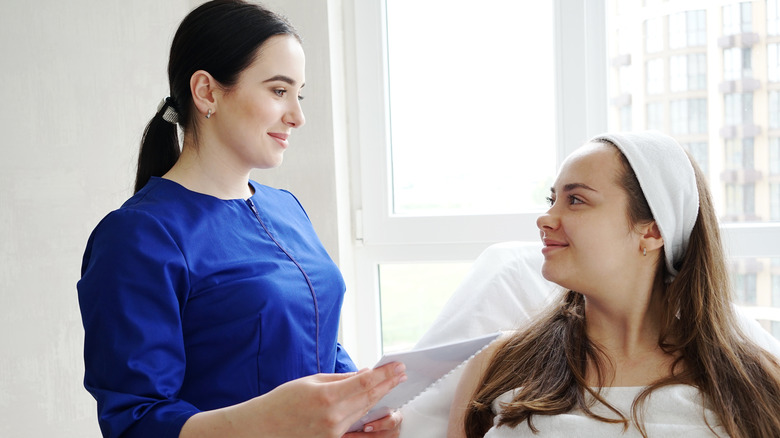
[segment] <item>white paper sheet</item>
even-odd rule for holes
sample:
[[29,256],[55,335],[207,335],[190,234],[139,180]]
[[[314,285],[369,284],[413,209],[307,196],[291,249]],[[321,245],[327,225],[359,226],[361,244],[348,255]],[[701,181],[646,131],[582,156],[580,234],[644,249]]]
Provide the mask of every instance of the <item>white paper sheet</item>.
[[398,353],[385,354],[375,366],[375,368],[391,362],[401,362],[405,364],[407,379],[387,394],[363,417],[349,428],[349,432],[360,431],[365,424],[388,415],[412,400],[435,383],[479,352],[501,334],[497,332],[491,334],[452,343]]

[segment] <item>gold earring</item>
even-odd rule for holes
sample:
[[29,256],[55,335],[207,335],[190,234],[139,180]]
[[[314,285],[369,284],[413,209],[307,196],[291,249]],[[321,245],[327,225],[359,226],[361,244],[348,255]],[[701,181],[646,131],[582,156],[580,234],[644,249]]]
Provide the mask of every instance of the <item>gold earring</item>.
[[209,119],[210,118],[212,114],[212,110],[210,109],[208,109],[208,111],[205,117],[207,119]]

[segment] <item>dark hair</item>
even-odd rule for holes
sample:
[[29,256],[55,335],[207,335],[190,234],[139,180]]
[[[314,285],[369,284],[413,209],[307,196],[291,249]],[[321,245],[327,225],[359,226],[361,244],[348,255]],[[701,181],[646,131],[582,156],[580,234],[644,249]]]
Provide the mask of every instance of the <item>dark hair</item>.
[[[670,369],[670,375],[651,384],[634,400],[630,420],[602,398],[598,389],[589,387],[585,377],[588,363],[593,363],[599,387],[605,384],[605,364],[610,360],[601,349],[587,337],[583,294],[568,290],[528,327],[514,335],[496,350],[472,397],[465,415],[464,426],[467,438],[482,437],[493,425],[495,416],[491,410],[492,402],[503,393],[517,388],[514,400],[504,407],[497,425],[515,427],[525,421],[534,432],[533,417],[537,415],[556,415],[579,409],[592,418],[609,423],[622,423],[626,429],[632,421],[643,436],[648,437],[641,418],[641,405],[654,390],[676,383],[693,385],[701,391],[728,435],[735,438],[776,437],[780,426],[780,364],[776,358],[746,337],[740,329],[732,308],[730,286],[715,211],[703,173],[689,155],[695,173],[699,197],[699,211],[678,275],[672,283],[666,284],[661,298],[664,303],[658,344],[664,351],[677,357]],[[629,196],[628,216],[631,226],[652,220],[649,207],[634,172],[621,152],[615,146],[615,152],[620,157],[621,169],[617,179]],[[590,397],[605,405],[620,419],[609,418],[591,411]],[[666,263],[660,262],[657,277],[666,274]]]
[[135,186],[135,192],[139,191],[152,176],[162,176],[174,165],[180,154],[177,126],[162,119],[168,105],[178,113],[178,122],[184,131],[192,130],[191,134],[197,137],[197,125],[194,115],[190,83],[191,76],[198,70],[208,71],[227,90],[236,83],[241,72],[253,62],[262,44],[274,35],[287,34],[301,40],[296,31],[286,19],[258,5],[239,0],[214,0],[205,3],[192,11],[181,22],[172,42],[168,67],[168,76],[170,88],[170,99],[155,115],[145,128],[140,147]]

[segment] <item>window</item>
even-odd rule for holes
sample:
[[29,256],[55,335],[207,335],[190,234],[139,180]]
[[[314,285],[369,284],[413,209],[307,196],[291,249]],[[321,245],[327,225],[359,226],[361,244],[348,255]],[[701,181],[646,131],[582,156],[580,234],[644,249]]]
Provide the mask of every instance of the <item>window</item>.
[[772,36],[776,35],[780,35],[780,9],[778,6],[780,0],[767,0],[766,4],[767,12],[767,34]]
[[[770,183],[770,220],[775,221],[780,221],[780,183]],[[780,307],[780,305],[777,306]]]
[[665,106],[664,102],[652,102],[647,104],[647,129],[653,129],[663,131],[665,130]]
[[645,49],[647,53],[653,53],[663,50],[663,23],[662,18],[658,17],[648,19],[645,23]]
[[705,175],[708,175],[709,171],[709,147],[708,143],[704,142],[692,142],[688,143],[680,143],[686,150],[688,150]]
[[[479,8],[452,8],[444,0],[411,1],[395,0],[387,2],[388,62],[390,120],[392,213],[398,215],[485,214],[507,214],[541,210],[544,206],[544,191],[555,168],[555,148],[539,146],[555,144],[554,131],[553,36],[550,30],[552,11],[550,6],[493,0],[481,2]],[[407,32],[411,28],[425,28],[431,18],[440,14],[441,6],[450,10],[448,19],[439,21],[436,32],[423,35]],[[436,86],[425,86],[425,104],[421,106],[421,69],[429,77],[435,78]],[[486,84],[475,83],[475,79],[484,77],[486,71],[501,73]],[[516,56],[507,48],[524,46],[523,56]],[[477,153],[490,159],[481,165],[473,159]],[[430,129],[433,127],[473,127],[473,129]],[[471,32],[462,32],[465,21],[472,23]],[[535,59],[531,69],[524,59]],[[474,83],[474,90],[468,91],[468,83]],[[446,160],[446,166],[436,165]]]
[[[417,280],[398,280],[421,266],[438,277],[457,278],[457,265],[470,263],[489,244],[505,240],[538,241],[533,203],[545,195],[560,160],[585,139],[608,129],[658,129],[675,135],[708,174],[728,251],[732,257],[780,257],[780,222],[755,222],[759,216],[765,220],[777,210],[777,178],[770,178],[771,154],[765,149],[780,128],[780,92],[769,85],[769,95],[743,96],[741,92],[724,92],[707,83],[707,76],[718,81],[726,72],[724,48],[704,42],[724,36],[720,24],[708,30],[706,17],[720,17],[724,2],[696,2],[697,10],[686,10],[689,2],[660,2],[655,7],[643,7],[642,2],[604,0],[539,2],[487,0],[468,8],[469,17],[453,17],[449,0],[343,0],[353,20],[347,28],[347,80],[350,150],[355,152],[353,171],[356,241],[354,248],[355,294],[348,295],[345,309],[377,309],[373,312],[345,312],[344,332],[359,363],[374,362],[391,332],[393,299],[403,300],[403,292],[392,292],[394,285],[411,285]],[[502,132],[492,144],[471,141],[476,154],[468,161],[457,151],[452,133],[491,112],[498,114]],[[754,172],[726,172],[726,138],[753,137]],[[745,78],[748,71],[762,84],[767,84],[764,49],[736,51],[729,65],[734,77]],[[769,267],[741,273],[755,275],[756,307],[768,330],[780,320],[780,310],[768,311]],[[503,79],[498,90],[480,83],[471,94],[468,85],[474,83],[472,65],[465,66],[473,75],[459,82],[453,78],[464,65],[495,61],[499,62],[479,70],[478,78]],[[647,93],[648,60],[669,59],[658,94]],[[478,196],[487,192],[459,183],[458,178],[480,179],[486,173],[487,187],[505,204],[496,206]],[[729,119],[740,121],[758,119],[769,129],[746,131],[743,124],[726,130],[726,94],[731,94]],[[404,132],[419,120],[409,114],[426,106],[424,141]],[[415,31],[416,46],[403,45],[404,29],[437,29],[430,41]],[[775,30],[777,0],[767,1],[768,35]],[[458,39],[463,29],[451,29],[452,22],[475,24],[466,40]],[[459,109],[466,120],[432,114],[440,109]],[[435,84],[406,87],[403,82],[414,75]],[[523,190],[515,191],[528,165],[538,178],[527,177]],[[632,61],[628,66],[607,67],[618,56]],[[619,90],[621,102],[609,106],[609,96]],[[492,99],[493,92],[510,97],[499,103]],[[760,72],[745,68],[752,56]],[[490,104],[463,102],[472,95]],[[742,291],[750,291],[751,281],[742,279]],[[527,98],[535,90],[544,90],[537,99]],[[527,137],[535,132],[546,132],[542,139]],[[747,161],[744,142],[738,160]],[[416,172],[433,181],[415,181]],[[448,57],[461,61],[446,68]],[[495,181],[510,172],[508,183]],[[437,192],[454,187],[463,193]],[[486,44],[476,40],[484,34],[490,38]],[[743,14],[740,8],[740,29],[744,29]],[[426,318],[439,312],[431,307]],[[619,35],[620,42],[605,40]]]
[[753,93],[729,93],[724,96],[725,121],[726,125],[736,125],[749,124],[753,123]]
[[755,169],[754,155],[754,142],[753,138],[737,138],[735,139],[727,139],[725,143],[726,158],[725,163],[725,170],[736,170]]
[[744,274],[740,273],[733,276],[732,281],[736,300],[739,304],[746,305],[757,305],[756,276],[756,274]]
[[647,76],[647,94],[656,94],[664,92],[664,81],[666,76],[664,70],[664,60],[661,58],[648,61],[646,66]]
[[728,4],[723,6],[723,35],[734,35],[752,31],[752,6],[750,2],[742,2],[738,3]]
[[381,294],[381,318],[383,322],[382,337],[383,352],[400,351],[410,349],[425,332],[438,314],[431,311],[429,309],[441,309],[449,297],[468,273],[471,263],[465,262],[456,263],[384,263],[379,266],[379,282]]
[[769,150],[769,175],[780,175],[780,137],[770,137],[768,146]]
[[738,183],[728,183],[726,186],[726,215],[737,220],[742,217],[755,215],[755,185],[751,183],[742,184]]
[[780,129],[780,91],[773,90],[768,92],[768,125],[770,129]]
[[780,44],[776,43],[772,43],[767,45],[767,60],[768,70],[767,74],[769,82],[780,82]]
[[724,49],[724,80],[737,80],[739,79],[753,77],[751,56],[752,58],[752,50],[749,48],[735,48]]
[[670,91],[677,92],[693,90],[702,90],[706,88],[706,54],[698,53],[685,55],[675,55],[670,58]]
[[670,38],[670,48],[674,49],[678,48],[689,47],[702,46],[706,44],[706,11],[702,10],[688,11],[670,14],[669,18]]
[[631,105],[625,105],[620,108],[620,129],[623,130],[628,131],[632,130],[632,109]]
[[[351,133],[359,150],[352,179],[360,199],[354,201],[356,230],[354,290],[362,291],[344,306],[377,311],[344,316],[344,336],[360,348],[354,352],[357,362],[373,363],[382,352],[405,347],[420,337],[473,260],[491,243],[510,240],[539,241],[535,223],[555,174],[560,144],[578,144],[586,129],[594,135],[605,127],[606,99],[589,106],[585,91],[606,94],[606,62],[585,66],[584,49],[568,48],[563,60],[556,58],[556,44],[585,44],[582,30],[567,36],[578,24],[559,24],[567,29],[563,34],[554,32],[553,3],[487,0],[468,8],[453,7],[449,0],[345,0],[346,9],[354,16],[354,35],[347,35],[354,52],[346,65],[358,80],[351,82],[347,108],[355,130]],[[567,123],[566,131],[558,128],[567,118],[555,114],[558,104],[582,112],[585,107],[595,110],[592,122],[601,128],[576,127],[580,122]],[[556,61],[566,64],[558,68],[570,77],[563,82],[582,81],[586,75],[603,78],[593,86],[573,83],[564,97],[555,92],[561,78],[556,72]],[[568,12],[559,18],[575,22],[578,15]],[[408,309],[408,294],[415,294],[417,304]],[[409,29],[430,29],[433,25],[437,32],[409,32]],[[469,23],[469,32],[464,32],[463,23]],[[431,285],[423,290],[414,285]],[[565,139],[576,134],[577,141]]]
[[685,134],[693,134],[706,133],[707,127],[707,112],[706,99],[685,99],[681,100],[672,100],[670,103],[670,109],[671,133],[676,135]]
[[633,89],[631,71],[631,65],[624,65],[619,67],[618,71],[619,83],[619,89],[620,93],[630,94]]

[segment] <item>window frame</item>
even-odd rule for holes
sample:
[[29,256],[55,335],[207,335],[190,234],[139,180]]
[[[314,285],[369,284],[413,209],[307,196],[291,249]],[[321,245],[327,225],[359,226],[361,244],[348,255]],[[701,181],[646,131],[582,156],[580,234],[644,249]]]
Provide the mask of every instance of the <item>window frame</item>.
[[[433,262],[473,260],[490,244],[506,241],[539,241],[535,222],[539,212],[519,214],[404,217],[391,215],[389,133],[385,0],[342,0],[345,14],[345,74],[349,85],[345,103],[349,120],[348,135],[350,144],[351,198],[354,229],[354,283],[347,295],[343,315],[343,337],[357,363],[372,364],[381,354],[381,321],[378,285],[378,266],[383,263]],[[606,42],[607,20],[604,0],[583,1],[571,0],[554,0],[554,19],[556,130],[550,137],[555,140],[557,163],[589,138],[606,130],[608,115],[608,56]],[[780,241],[780,223],[740,223],[722,225],[724,243],[729,256],[780,257],[780,247],[769,243]]]

